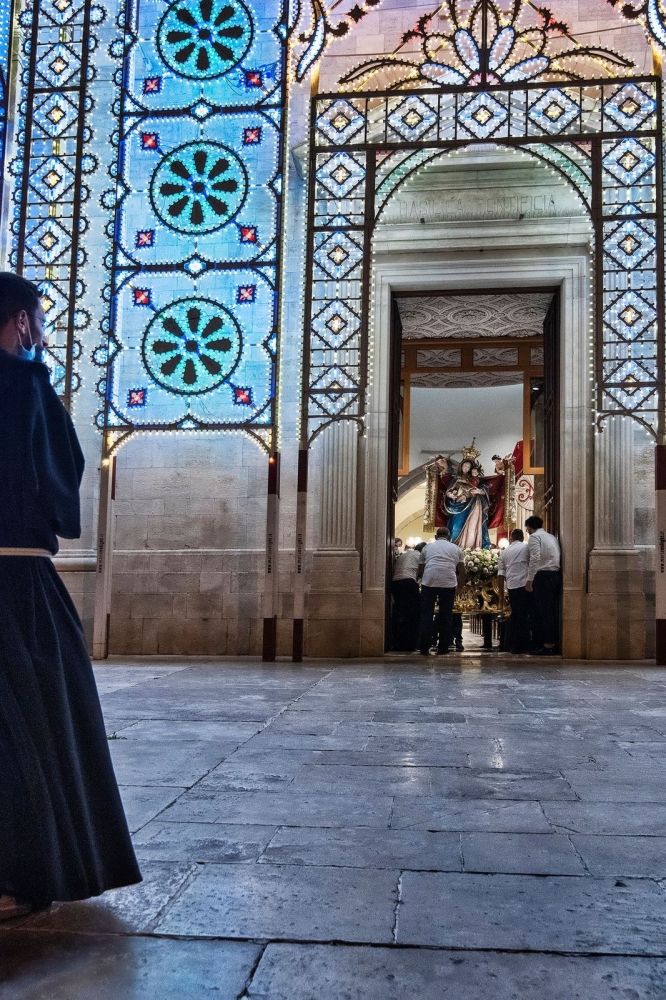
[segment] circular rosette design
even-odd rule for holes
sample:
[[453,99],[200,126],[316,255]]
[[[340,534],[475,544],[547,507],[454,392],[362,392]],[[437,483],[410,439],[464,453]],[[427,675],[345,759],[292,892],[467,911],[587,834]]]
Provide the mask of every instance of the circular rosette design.
[[152,378],[162,387],[174,393],[193,395],[206,393],[218,387],[231,375],[239,360],[242,348],[241,330],[231,313],[218,303],[206,298],[187,298],[172,303],[155,316],[145,332],[142,345],[143,361]]
[[164,158],[155,170],[151,183],[151,200],[156,214],[171,228],[183,233],[194,234],[210,233],[222,227],[232,219],[242,206],[247,190],[246,172],[240,159],[224,145],[214,142],[193,142],[179,147]]
[[193,79],[210,79],[221,76],[238,64],[250,48],[253,33],[251,17],[246,7],[238,0],[176,0],[166,11],[158,27],[157,42],[161,58],[178,75]]

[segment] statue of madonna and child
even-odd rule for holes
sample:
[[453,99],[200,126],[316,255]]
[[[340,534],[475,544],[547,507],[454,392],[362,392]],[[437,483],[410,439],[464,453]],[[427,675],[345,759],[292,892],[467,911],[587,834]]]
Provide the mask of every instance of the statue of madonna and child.
[[426,467],[426,508],[424,522],[424,530],[434,530],[438,527],[448,527],[453,543],[464,549],[491,548],[489,530],[502,524],[504,519],[506,471],[509,465],[513,466],[514,456],[502,459],[498,456],[493,456],[496,472],[494,476],[485,476],[479,462],[480,452],[475,449],[475,438],[470,446],[462,449],[462,459],[458,464],[449,457],[438,455],[433,462]]

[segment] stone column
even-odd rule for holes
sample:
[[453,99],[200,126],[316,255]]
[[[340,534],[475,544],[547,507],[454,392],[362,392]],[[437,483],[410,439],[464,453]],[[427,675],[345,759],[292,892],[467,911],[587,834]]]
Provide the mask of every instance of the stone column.
[[645,657],[646,611],[640,553],[634,545],[633,448],[634,427],[631,418],[619,416],[608,419],[595,438],[595,482],[594,547],[589,556],[587,644],[588,657],[600,659],[636,659]]
[[594,550],[634,550],[633,451],[633,420],[625,417],[612,417],[605,422],[603,429],[595,438],[595,495]]
[[310,656],[359,656],[360,652],[362,607],[360,557],[356,545],[357,497],[358,425],[353,421],[343,420],[323,430],[320,445],[321,478],[320,489],[320,528],[318,548],[314,551],[309,590],[306,596],[306,653]]
[[356,550],[356,501],[358,425],[352,421],[342,421],[328,427],[323,433],[321,457],[321,521],[320,550]]

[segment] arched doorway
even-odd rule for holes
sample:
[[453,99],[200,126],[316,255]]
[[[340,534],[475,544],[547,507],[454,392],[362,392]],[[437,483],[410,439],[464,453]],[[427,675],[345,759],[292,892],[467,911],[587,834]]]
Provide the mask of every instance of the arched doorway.
[[[329,459],[344,452],[346,472],[329,474],[335,504],[347,495],[350,554],[355,546],[365,647],[361,638],[358,652],[379,652],[383,637],[383,578],[385,570],[385,521],[379,512],[386,491],[385,460],[388,426],[390,296],[415,274],[421,288],[429,285],[436,248],[415,264],[403,260],[398,271],[372,253],[377,221],[393,195],[414,171],[443,153],[470,145],[507,145],[546,160],[569,180],[587,205],[593,227],[594,270],[591,284],[584,253],[549,253],[548,279],[561,288],[562,314],[576,343],[562,344],[563,438],[567,443],[559,473],[570,490],[561,507],[562,525],[572,524],[568,562],[573,574],[564,612],[572,624],[568,655],[594,655],[585,637],[588,555],[598,545],[581,513],[604,492],[597,488],[592,498],[586,461],[595,427],[631,417],[654,432],[661,429],[662,340],[663,336],[660,191],[661,169],[656,129],[660,98],[658,81],[652,78],[600,79],[555,83],[547,56],[539,72],[528,75],[474,72],[456,86],[440,74],[438,87],[419,77],[416,89],[326,94],[314,100],[311,140],[305,354],[300,470],[301,504],[298,536],[304,546],[308,450],[317,438],[331,441]],[[463,270],[469,287],[515,282],[518,267],[525,288],[544,283],[543,264],[538,269],[514,247],[513,260],[458,256],[454,267],[439,254],[439,287],[457,288]],[[481,68],[489,68],[498,25],[497,6],[488,0],[473,8]],[[301,654],[304,574],[296,573],[295,657]],[[593,337],[586,341],[590,303]],[[448,268],[450,281],[440,285]]]

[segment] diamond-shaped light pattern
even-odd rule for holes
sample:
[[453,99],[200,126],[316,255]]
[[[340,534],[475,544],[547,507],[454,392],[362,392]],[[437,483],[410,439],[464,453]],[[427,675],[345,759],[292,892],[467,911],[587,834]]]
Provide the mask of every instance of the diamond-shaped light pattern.
[[610,360],[604,362],[605,391],[621,406],[630,411],[635,411],[643,405],[655,391],[656,387],[657,373],[656,359],[652,361],[638,361],[631,359],[626,359],[619,364]]
[[316,176],[318,181],[335,198],[344,198],[357,187],[365,177],[365,169],[353,156],[345,152],[338,152],[331,156],[317,169]]
[[51,93],[46,99],[42,99],[37,105],[34,111],[33,118],[34,123],[48,136],[53,139],[57,139],[64,135],[76,121],[78,112],[76,108],[64,93]]
[[655,165],[655,155],[644,143],[634,138],[624,138],[615,144],[603,157],[603,166],[614,178],[624,185],[636,184]]
[[331,234],[317,234],[317,244],[314,255],[314,259],[320,270],[319,278],[330,278],[339,280],[350,274],[363,258],[363,250],[350,236],[343,232],[335,232]]
[[640,266],[655,249],[656,241],[653,235],[646,227],[653,229],[652,223],[647,221],[640,225],[632,220],[626,220],[618,226],[611,224],[605,224],[604,250],[622,269],[632,270]]
[[528,115],[532,122],[540,129],[552,135],[558,134],[567,129],[577,118],[580,110],[578,104],[563,91],[557,88],[551,88],[532,104],[529,110]]
[[330,415],[334,416],[340,413],[356,395],[358,391],[358,384],[345,370],[338,366],[334,365],[324,371],[310,386],[310,390],[319,406]]
[[388,122],[394,133],[406,140],[412,140],[421,139],[438,121],[438,114],[432,107],[419,97],[412,95],[399,103],[388,115]]
[[479,139],[486,139],[495,134],[507,121],[508,113],[503,104],[490,94],[482,93],[475,96],[462,107],[458,114],[458,122],[468,133]]
[[626,290],[618,297],[606,304],[605,315],[605,320],[622,339],[629,342],[638,341],[655,322],[657,315],[655,304],[655,292],[649,290],[641,293],[631,290]]
[[338,298],[329,303],[314,316],[311,322],[312,328],[324,345],[336,350],[342,347],[360,331],[360,317],[344,302]]
[[644,126],[651,127],[653,123],[653,118],[657,107],[656,100],[639,85],[632,83],[627,83],[616,91],[610,99],[605,102],[604,113],[607,128],[616,128],[623,131],[633,131]]
[[365,123],[365,118],[352,103],[346,100],[340,99],[331,103],[328,107],[317,119],[316,125],[318,132],[322,133],[325,138],[325,144],[342,145],[360,138],[359,133],[363,130]]
[[80,59],[77,52],[72,47],[62,43],[56,43],[41,54],[37,62],[37,73],[44,79],[39,83],[55,88],[70,86],[75,82],[74,78],[80,71]]
[[35,260],[46,266],[51,266],[61,261],[68,252],[71,246],[71,236],[67,229],[57,219],[48,218],[40,221],[33,229],[32,219],[26,240],[26,249],[30,250]]
[[54,203],[62,201],[63,197],[74,182],[74,174],[62,158],[52,156],[34,165],[36,167],[29,180],[31,186],[47,203]]

